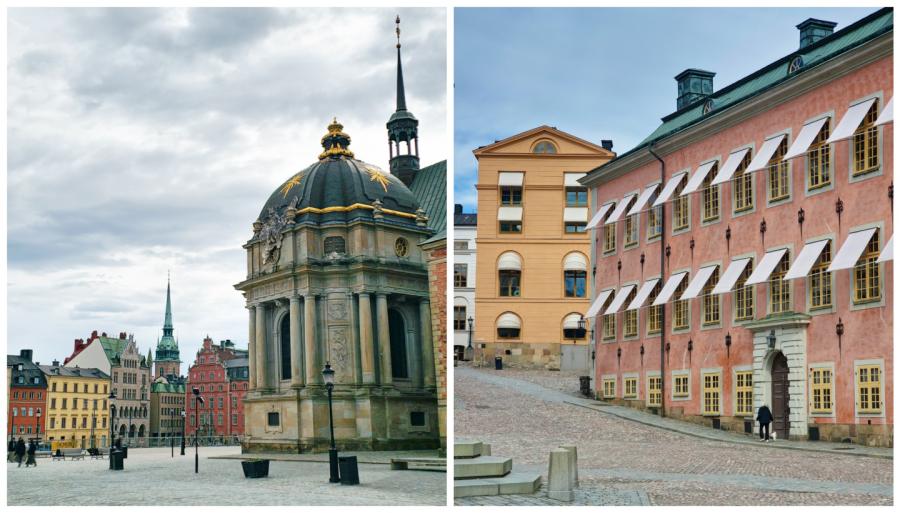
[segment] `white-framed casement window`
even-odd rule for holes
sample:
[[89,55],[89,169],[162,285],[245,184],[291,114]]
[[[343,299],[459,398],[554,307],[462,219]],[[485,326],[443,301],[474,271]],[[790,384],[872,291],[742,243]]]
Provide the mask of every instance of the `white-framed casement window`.
[[859,304],[880,301],[882,296],[881,291],[881,265],[877,261],[880,251],[880,234],[881,230],[877,229],[873,234],[853,270],[853,304]]
[[749,368],[736,368],[734,374],[735,391],[734,400],[734,416],[753,416],[753,371]]
[[689,229],[690,225],[690,195],[686,195],[682,196],[681,193],[686,185],[686,180],[682,180],[681,184],[675,190],[673,203],[673,221],[672,219],[673,232],[677,232]]
[[603,226],[603,253],[606,254],[614,253],[616,250],[616,223],[611,223]]
[[648,373],[647,376],[647,407],[657,407],[661,406],[662,400],[662,379],[658,372],[652,374]]
[[683,370],[672,370],[672,400],[686,400],[690,399],[690,369],[685,369]]
[[656,299],[660,292],[662,287],[662,280],[659,280],[653,289],[647,301],[646,313],[647,321],[647,335],[653,335],[661,333],[662,323],[662,317],[664,305],[653,306],[652,304]]
[[[673,331],[680,330],[686,330],[690,328],[690,300],[685,300],[675,299],[673,306],[673,312],[672,327]],[[677,286],[673,298],[680,298],[684,293],[688,286],[690,279],[690,272],[688,271]]]
[[717,416],[721,414],[721,372],[718,371],[714,372],[702,372],[703,400],[703,415]]
[[777,149],[770,159],[766,167],[767,181],[767,194],[769,203],[776,203],[789,200],[791,195],[791,175],[790,171],[791,161],[783,159],[788,149],[788,137],[784,136]]
[[856,410],[857,414],[866,415],[884,415],[883,393],[884,389],[883,361],[868,360],[855,362],[856,402]]
[[602,393],[604,399],[611,399],[615,398],[616,394],[616,376],[608,376],[602,378]]
[[640,217],[640,213],[634,214],[625,217],[624,228],[624,240],[623,244],[626,248],[638,244],[638,229]]
[[754,316],[754,286],[745,284],[752,273],[754,262],[752,256],[744,268],[734,287],[733,297],[734,303],[735,321],[740,321],[753,320]]
[[791,252],[788,248],[785,253],[770,275],[768,282],[769,294],[769,311],[773,314],[789,312],[792,308],[791,282],[783,279],[789,269],[791,260]]
[[870,107],[857,130],[851,138],[852,147],[852,176],[857,177],[880,169],[879,140],[879,128],[874,124],[878,116],[880,102],[877,97]]
[[701,192],[702,199],[701,220],[705,223],[714,221],[719,219],[720,215],[720,193],[718,184],[713,185],[712,182],[719,166],[717,164],[712,167],[703,181],[701,186],[702,194]]
[[701,304],[703,312],[703,326],[710,326],[719,324],[721,320],[720,315],[720,298],[718,294],[713,294],[712,290],[719,281],[719,268],[718,266],[710,276],[703,288],[701,294]]
[[623,376],[623,398],[628,399],[636,399],[638,396],[638,375],[634,374],[627,374]]
[[810,404],[810,411],[812,415],[823,415],[828,416],[834,414],[834,373],[833,366],[829,365],[814,365],[810,367],[809,376]]
[[811,269],[807,280],[808,300],[808,306],[810,311],[832,309],[833,303],[832,291],[833,289],[833,277],[832,273],[828,271],[828,267],[831,263],[832,259],[832,251],[833,241],[829,241],[825,246]]
[[[639,309],[635,309],[631,310],[626,310],[623,314],[623,338],[632,338],[638,336],[638,325]],[[637,287],[633,287],[630,293],[626,298],[625,305],[630,304],[635,298],[637,291]]]
[[752,210],[754,206],[754,174],[745,172],[751,160],[751,152],[748,151],[735,171],[732,179],[733,201],[733,211],[735,214],[747,211]]
[[831,144],[826,142],[830,135],[830,129],[831,117],[829,116],[808,149],[806,155],[807,190],[812,191],[826,188],[832,184],[831,160]]

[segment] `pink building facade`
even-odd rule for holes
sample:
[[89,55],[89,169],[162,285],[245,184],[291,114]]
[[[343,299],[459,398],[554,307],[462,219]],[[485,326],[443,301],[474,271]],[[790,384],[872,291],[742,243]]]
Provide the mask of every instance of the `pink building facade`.
[[594,288],[588,318],[594,349],[594,393],[599,398],[723,429],[752,432],[758,407],[768,404],[775,417],[773,428],[779,438],[849,441],[870,445],[892,446],[893,301],[890,239],[892,235],[893,127],[889,102],[893,96],[892,10],[884,9],[832,34],[833,24],[814,19],[800,24],[801,48],[730,86],[714,92],[713,73],[690,69],[678,76],[678,109],[640,145],[582,178],[594,197],[591,227]]

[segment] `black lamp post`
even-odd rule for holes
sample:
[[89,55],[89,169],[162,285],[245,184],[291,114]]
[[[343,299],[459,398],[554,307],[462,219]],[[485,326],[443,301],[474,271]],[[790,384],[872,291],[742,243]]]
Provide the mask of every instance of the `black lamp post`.
[[115,419],[115,406],[113,402],[116,398],[115,392],[111,392],[108,398],[110,405],[110,436],[108,444],[109,449],[113,447]]
[[38,408],[36,412],[37,420],[36,431],[37,443],[40,443],[40,436],[41,420],[42,412],[40,408]]
[[473,360],[474,356],[474,349],[472,343],[473,336],[474,318],[470,315],[467,320],[468,332],[468,344],[464,352],[464,361],[469,361]]
[[181,448],[180,455],[185,455],[185,421],[186,413],[183,408],[181,411]]
[[91,447],[92,449],[96,448],[94,431],[96,424],[96,405],[95,405],[92,413],[91,422],[91,429],[90,433],[91,443]]
[[335,444],[333,418],[332,395],[334,384],[334,376],[335,372],[327,361],[325,367],[322,372],[324,381],[328,396],[329,414],[330,440],[331,445],[329,451],[330,473],[329,482],[334,483],[340,482],[338,467],[338,452]]
[[[200,393],[200,389],[195,387],[191,390],[197,400],[195,405],[194,412],[195,427],[197,426],[197,416],[200,405],[204,404],[204,400]],[[197,436],[198,432],[195,428],[194,446],[195,446],[195,473],[199,473],[199,459],[198,450],[199,440]]]

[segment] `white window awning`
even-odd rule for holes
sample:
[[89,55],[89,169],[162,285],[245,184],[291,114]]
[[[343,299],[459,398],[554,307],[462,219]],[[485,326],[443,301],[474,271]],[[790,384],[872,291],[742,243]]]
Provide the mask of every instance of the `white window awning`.
[[680,284],[687,275],[686,271],[671,275],[652,304],[654,306],[658,306],[667,303]]
[[749,258],[741,258],[733,261],[722,275],[717,285],[713,288],[712,293],[716,294],[720,294],[731,291],[743,271],[751,259]]
[[893,245],[892,243],[893,239],[893,235],[884,246],[880,255],[876,262],[880,263],[885,262],[893,259]]
[[524,172],[499,172],[498,182],[499,186],[522,186],[524,177]]
[[563,323],[563,329],[579,329],[579,322],[581,318],[580,314],[576,314],[572,313],[565,317]]
[[886,105],[877,119],[875,123],[876,127],[877,126],[883,125],[888,123],[892,123],[893,119],[893,110],[892,106],[893,98],[891,98]]
[[775,267],[779,264],[786,253],[788,249],[778,249],[766,253],[762,258],[745,283],[747,285],[753,285],[758,283],[762,283],[768,280]]
[[517,207],[503,206],[498,208],[498,221],[522,221],[522,207]]
[[607,314],[612,314],[618,312],[621,308],[630,294],[636,287],[636,286],[632,284],[624,287],[620,288],[609,307],[604,313]]
[[600,292],[597,296],[585,315],[588,318],[592,318],[599,314],[608,299],[613,293],[613,289],[609,289]]
[[502,254],[501,255],[498,260],[498,270],[521,270],[521,257],[517,254],[513,252],[509,251]]
[[830,240],[826,239],[805,244],[803,248],[786,274],[784,279],[805,278],[809,273],[812,267],[818,259],[825,247],[829,244]]
[[750,148],[745,148],[731,153],[726,161],[720,169],[717,175],[710,184],[714,185],[724,183],[730,180],[736,170],[744,159]]
[[583,188],[584,186],[577,181],[587,175],[584,173],[564,173],[564,181],[565,187],[576,187]]
[[587,222],[588,218],[588,207],[564,207],[564,222]]
[[599,314],[603,308],[607,301],[614,291],[613,289],[609,289],[600,292],[597,296],[584,316],[588,318],[592,318]]
[[681,192],[682,197],[699,189],[710,170],[717,164],[717,161],[711,161],[700,165]]
[[572,252],[565,256],[563,266],[565,270],[573,270],[586,271],[588,264],[587,258],[584,254],[577,252]]
[[685,170],[672,176],[666,184],[653,204],[654,207],[664,204],[671,196],[688,174]]
[[600,207],[592,218],[586,226],[586,229],[590,229],[594,228],[600,224],[604,220],[604,216],[613,208],[615,204],[614,202],[610,202],[605,204]]
[[503,314],[498,318],[497,325],[498,328],[505,328],[520,329],[521,324],[520,318],[515,314],[507,312]]
[[606,218],[605,224],[611,224],[616,222],[622,215],[626,209],[629,205],[630,201],[635,198],[638,194],[632,193],[627,195],[621,200],[607,219]]
[[844,269],[848,269],[854,267],[857,263],[861,255],[872,236],[876,232],[876,227],[850,233],[844,243],[833,259],[831,264],[828,269],[829,272]]
[[845,114],[826,142],[831,143],[851,137],[859,127],[873,103],[875,102],[876,98],[871,98],[850,107]]
[[716,270],[718,267],[717,263],[699,269],[685,291],[679,299],[684,300],[694,298],[698,296],[706,284],[710,277]]
[[785,155],[783,160],[786,160],[805,155],[810,145],[820,132],[825,124],[829,121],[830,117],[827,116],[813,121],[804,125]]
[[647,300],[655,286],[659,283],[660,279],[655,278],[645,282],[639,290],[634,299],[625,310],[632,310],[641,308]]
[[786,134],[780,134],[765,141],[758,152],[751,161],[746,171],[747,172],[754,172],[766,168],[783,140],[786,136]]
[[637,200],[632,207],[627,213],[626,215],[631,215],[639,213],[649,201],[658,188],[660,184],[653,184],[645,189],[640,195]]

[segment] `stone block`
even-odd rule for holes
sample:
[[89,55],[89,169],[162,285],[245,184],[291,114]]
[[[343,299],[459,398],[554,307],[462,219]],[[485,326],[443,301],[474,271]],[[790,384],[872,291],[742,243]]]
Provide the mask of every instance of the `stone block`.
[[578,477],[577,449],[575,445],[569,444],[565,445],[561,445],[560,448],[568,451],[571,453],[571,457],[570,461],[571,465],[570,473],[572,480],[572,489],[577,488],[579,484]]
[[483,446],[482,442],[478,441],[463,439],[455,440],[454,447],[454,458],[473,458],[484,454]]
[[510,472],[512,468],[512,459],[508,458],[491,456],[478,456],[478,457],[467,459],[454,459],[454,478],[458,479],[496,477],[504,476]]
[[568,450],[559,448],[551,451],[549,461],[548,497],[552,499],[566,502],[570,502],[574,500],[574,492],[573,488],[574,478],[571,474],[572,470],[572,465],[571,460],[573,456]]
[[482,442],[482,447],[481,454],[487,456],[488,456],[492,455],[491,450],[491,444],[483,443]]

